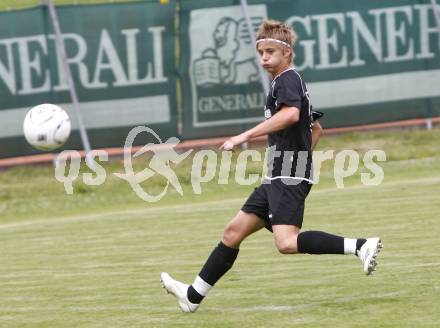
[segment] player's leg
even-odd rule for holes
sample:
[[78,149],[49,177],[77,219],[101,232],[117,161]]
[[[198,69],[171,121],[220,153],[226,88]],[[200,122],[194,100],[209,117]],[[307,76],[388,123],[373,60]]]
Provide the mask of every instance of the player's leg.
[[359,257],[363,264],[363,270],[368,275],[375,271],[377,263],[376,258],[382,247],[381,239],[377,237],[365,239],[361,238],[357,239],[351,238],[346,238],[320,231],[311,231],[299,232],[298,227],[287,225],[273,225],[272,227],[274,234],[276,246],[281,253],[286,254],[304,253],[313,254],[353,254]]
[[200,303],[214,285],[232,266],[239,252],[239,246],[246,237],[254,232],[259,230],[268,224],[268,215],[267,186],[263,185],[255,189],[236,216],[227,224],[223,232],[222,239],[218,245],[213,250],[192,285],[189,286],[173,279],[166,273],[161,273],[161,280],[166,290],[177,297],[180,307],[185,312],[192,312],[196,311]]
[[265,225],[264,221],[252,213],[247,213],[240,210],[236,216],[227,224],[223,232],[222,239],[211,253],[200,272],[188,290],[188,297],[191,302],[199,304],[209,291],[215,284],[233,265],[237,257],[239,251],[239,247],[242,241],[248,236],[264,227]]
[[237,214],[226,226],[223,232],[222,239],[222,243],[226,246],[231,248],[238,249],[241,243],[246,237],[255,232],[265,227],[266,223],[254,213],[247,213],[241,210]]
[[312,231],[300,232],[299,228],[293,225],[280,225],[272,225],[272,227],[276,246],[280,253],[285,254],[307,253],[312,254],[356,254],[356,253],[366,241],[365,239],[354,239],[346,238],[320,231]]
[[378,237],[366,239],[361,238],[357,239],[351,238],[346,238],[320,231],[311,231],[299,232],[303,222],[304,210],[304,202],[310,188],[305,182],[297,185],[285,186],[273,184],[271,190],[269,197],[270,217],[276,245],[279,251],[284,254],[306,253],[313,254],[353,254],[358,256],[362,260],[364,272],[368,274],[374,271],[377,263],[375,258],[382,247],[380,239]]
[[291,225],[284,225],[278,224],[280,225],[272,225],[273,232],[275,244],[279,252],[283,254],[293,254],[298,253],[297,248],[297,239],[299,232],[300,234],[300,230],[297,226]]
[[213,250],[192,285],[188,286],[172,278],[166,273],[161,273],[161,279],[164,286],[168,291],[177,297],[182,311],[187,312],[195,312],[203,299],[215,284],[232,266],[239,252],[239,246],[244,239],[251,234],[259,230],[265,226],[265,222],[256,215],[252,213],[247,213],[243,211],[239,211],[237,215],[228,223],[223,232],[222,240]]

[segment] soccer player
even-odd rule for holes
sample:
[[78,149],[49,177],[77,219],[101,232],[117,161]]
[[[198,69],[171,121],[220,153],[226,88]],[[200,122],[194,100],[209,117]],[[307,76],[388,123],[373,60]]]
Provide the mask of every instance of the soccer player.
[[264,69],[273,77],[265,108],[265,121],[252,128],[226,141],[220,148],[231,151],[236,146],[256,137],[267,135],[270,148],[268,159],[268,175],[260,186],[255,189],[236,216],[225,227],[221,241],[212,252],[192,284],[188,285],[174,279],[167,273],[161,273],[161,280],[164,288],[176,297],[182,312],[195,312],[203,299],[214,285],[232,266],[238,254],[241,242],[249,235],[265,227],[273,233],[277,249],[283,254],[307,253],[312,254],[353,254],[359,257],[363,264],[363,271],[368,275],[375,271],[376,257],[382,246],[379,237],[364,239],[346,238],[319,231],[300,231],[303,219],[305,200],[313,183],[311,174],[312,151],[321,134],[321,125],[314,118],[308,92],[306,85],[298,72],[291,65],[294,56],[293,47],[297,37],[291,26],[275,21],[264,21],[257,32],[256,48],[260,56],[260,62]]

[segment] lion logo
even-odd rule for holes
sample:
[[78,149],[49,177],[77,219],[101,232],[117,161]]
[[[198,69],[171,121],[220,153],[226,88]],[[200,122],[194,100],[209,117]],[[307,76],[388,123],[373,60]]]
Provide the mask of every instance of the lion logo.
[[[217,24],[212,35],[214,43],[214,47],[205,49],[202,53],[201,58],[196,59],[194,63],[194,75],[197,86],[208,87],[219,84],[239,84],[259,81],[258,69],[255,57],[254,49],[245,19],[236,20],[230,17],[222,17]],[[251,17],[252,27],[255,32],[263,20],[263,17]]]

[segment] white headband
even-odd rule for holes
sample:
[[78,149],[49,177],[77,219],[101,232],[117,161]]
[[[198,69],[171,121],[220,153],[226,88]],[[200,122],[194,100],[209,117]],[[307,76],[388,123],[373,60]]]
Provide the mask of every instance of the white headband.
[[265,39],[260,39],[256,41],[256,45],[257,45],[261,42],[266,41],[270,41],[275,42],[281,44],[290,48],[291,46],[287,43],[283,41],[277,39],[269,38],[263,38]]

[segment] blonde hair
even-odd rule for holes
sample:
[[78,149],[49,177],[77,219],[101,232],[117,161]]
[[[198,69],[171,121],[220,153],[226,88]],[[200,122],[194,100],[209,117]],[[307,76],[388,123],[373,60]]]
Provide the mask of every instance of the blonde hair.
[[275,39],[283,42],[288,44],[291,50],[290,61],[291,63],[295,56],[293,48],[298,38],[297,34],[292,27],[284,23],[278,21],[272,20],[264,20],[260,26],[257,32],[256,39],[257,41],[263,39]]

